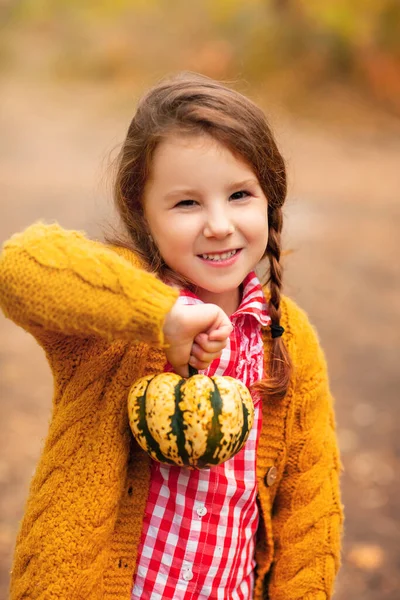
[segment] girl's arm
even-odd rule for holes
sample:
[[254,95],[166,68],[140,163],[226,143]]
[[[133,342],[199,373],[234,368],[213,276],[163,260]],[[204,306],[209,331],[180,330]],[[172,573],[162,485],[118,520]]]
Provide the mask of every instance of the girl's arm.
[[108,339],[132,339],[159,346],[164,344],[162,326],[166,316],[178,297],[178,291],[164,284],[151,274],[144,271],[102,244],[88,239],[79,232],[65,230],[56,224],[46,225],[39,223],[12,237],[5,243],[0,259],[0,305],[6,316],[40,339],[40,331],[71,335],[89,336],[96,335]]
[[302,313],[299,326],[295,333],[295,342],[298,346],[295,357],[295,367],[298,373],[294,402],[293,424],[285,471],[277,493],[274,506],[273,529],[275,545],[275,556],[268,591],[270,600],[329,600],[333,592],[334,580],[339,567],[342,524],[343,517],[339,488],[340,462],[336,437],[332,398],[329,389],[326,363],[316,335],[307,318]]

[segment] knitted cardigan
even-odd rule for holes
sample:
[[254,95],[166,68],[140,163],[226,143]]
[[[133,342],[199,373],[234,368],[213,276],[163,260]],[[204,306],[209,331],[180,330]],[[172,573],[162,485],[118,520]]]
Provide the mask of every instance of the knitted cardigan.
[[[135,255],[124,249],[107,247],[78,233],[39,223],[10,238],[0,256],[0,304],[6,316],[35,336],[45,352],[54,377],[53,409],[48,434],[32,483],[16,545],[11,581],[11,600],[129,600],[150,480],[150,460],[133,439],[128,424],[126,404],[129,387],[141,376],[163,370],[165,359],[162,324],[179,293],[142,269]],[[329,600],[339,563],[342,511],[339,494],[339,461],[332,404],[325,360],[315,332],[303,311],[283,296],[281,322],[285,330],[284,336],[294,367],[288,393],[281,402],[263,401],[263,424],[257,454],[258,501],[261,512],[256,548],[256,573],[254,598],[276,600]],[[266,370],[269,364],[271,337],[268,326],[263,331]],[[273,465],[278,470],[275,484],[266,475]]]

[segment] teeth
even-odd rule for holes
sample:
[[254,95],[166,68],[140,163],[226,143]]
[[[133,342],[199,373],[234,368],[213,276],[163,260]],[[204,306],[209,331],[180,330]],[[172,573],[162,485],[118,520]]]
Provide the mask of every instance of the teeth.
[[232,250],[234,251],[218,254],[211,254],[213,255],[205,254],[200,255],[205,259],[209,260],[218,261],[225,260],[235,255],[237,251],[238,250]]

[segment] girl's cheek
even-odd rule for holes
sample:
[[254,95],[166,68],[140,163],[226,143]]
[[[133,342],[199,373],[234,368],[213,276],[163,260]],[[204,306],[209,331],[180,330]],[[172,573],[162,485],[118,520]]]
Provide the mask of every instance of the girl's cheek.
[[190,219],[186,218],[187,219],[181,219],[169,224],[169,228],[170,232],[179,233],[183,237],[187,238],[198,233],[202,229],[202,225],[200,221],[194,218]]

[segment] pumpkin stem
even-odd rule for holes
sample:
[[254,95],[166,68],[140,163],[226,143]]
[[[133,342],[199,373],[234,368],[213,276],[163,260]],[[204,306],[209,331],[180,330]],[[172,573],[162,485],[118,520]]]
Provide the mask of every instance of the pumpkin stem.
[[193,377],[191,376],[198,374],[198,370],[194,368],[194,367],[189,364],[188,365],[189,373],[189,377]]

